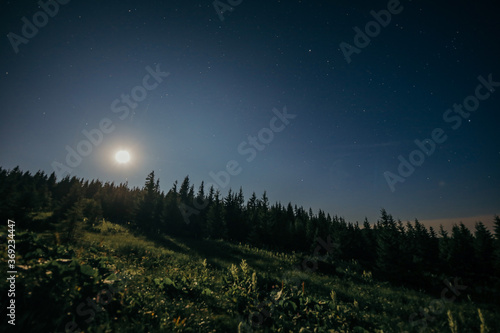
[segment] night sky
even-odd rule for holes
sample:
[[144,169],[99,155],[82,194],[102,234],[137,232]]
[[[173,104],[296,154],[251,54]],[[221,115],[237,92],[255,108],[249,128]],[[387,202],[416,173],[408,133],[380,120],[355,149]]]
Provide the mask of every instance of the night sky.
[[[174,181],[189,176],[196,189],[203,179],[225,193],[243,187],[246,199],[255,191],[259,197],[266,190],[271,202],[291,203],[345,217],[349,221],[376,221],[382,207],[401,220],[474,221],[480,219],[489,224],[500,211],[500,59],[498,11],[494,5],[461,0],[445,4],[416,1],[335,1],[275,1],[225,0],[214,2],[210,0],[196,1],[58,1],[32,1],[1,1],[0,23],[3,39],[0,45],[0,92],[1,96],[0,165],[8,170],[18,166],[24,171],[53,173],[118,182],[128,181],[130,186],[143,186],[147,174],[154,169],[162,190],[169,191]],[[121,149],[130,151],[131,162],[118,165],[113,155]]]

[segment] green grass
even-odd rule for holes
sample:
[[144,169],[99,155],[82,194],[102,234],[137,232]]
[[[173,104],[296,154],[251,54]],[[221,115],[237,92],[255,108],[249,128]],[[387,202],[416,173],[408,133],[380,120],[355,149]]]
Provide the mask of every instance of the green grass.
[[[77,332],[337,332],[451,332],[455,329],[459,332],[500,332],[498,309],[487,305],[478,305],[464,293],[454,303],[438,303],[441,294],[429,295],[375,280],[355,262],[336,263],[334,274],[327,275],[312,271],[305,271],[300,268],[302,256],[268,251],[250,246],[215,240],[200,240],[165,237],[153,240],[133,234],[125,227],[104,221],[99,225],[84,231],[79,241],[73,244],[57,244],[58,237],[54,234],[17,234],[18,254],[17,263],[25,268],[20,270],[17,281],[19,290],[16,300],[19,304],[16,326],[30,332],[64,331],[66,326],[73,321],[79,326]],[[88,305],[87,299],[102,303],[95,308]],[[2,280],[1,289],[2,295],[6,294],[7,283]],[[421,312],[431,313],[426,322]],[[251,325],[251,319],[260,325]]]

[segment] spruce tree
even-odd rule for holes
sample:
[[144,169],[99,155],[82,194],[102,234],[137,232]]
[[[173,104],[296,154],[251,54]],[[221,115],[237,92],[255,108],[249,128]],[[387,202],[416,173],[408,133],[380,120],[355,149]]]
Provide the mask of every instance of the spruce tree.
[[391,280],[399,280],[401,271],[400,270],[400,245],[402,245],[399,240],[399,236],[396,224],[392,216],[383,209],[381,211],[381,218],[379,222],[380,227],[377,231],[377,252],[376,267],[380,275]]
[[494,231],[495,235],[494,240],[495,247],[494,260],[494,264],[496,271],[496,276],[500,276],[500,218],[499,216],[495,216],[494,221]]
[[136,215],[135,222],[136,226],[145,231],[152,233],[157,233],[160,226],[159,216],[155,215],[158,213],[157,207],[160,203],[159,201],[160,197],[159,192],[159,182],[155,180],[154,170],[147,177],[144,187],[142,191],[142,198],[139,203],[138,209]]
[[468,228],[461,222],[459,225],[454,225],[452,229],[452,237],[450,238],[449,253],[449,265],[452,273],[458,276],[465,276],[470,274],[473,272],[475,256],[474,245],[474,237]]
[[475,267],[475,272],[481,275],[489,276],[494,269],[494,241],[493,237],[491,233],[485,226],[482,222],[477,222],[475,225],[474,239]]
[[228,232],[226,223],[225,218],[225,214],[223,202],[220,198],[220,192],[217,190],[215,194],[215,198],[213,203],[209,208],[207,215],[207,223],[208,233],[210,237],[217,239],[227,239]]

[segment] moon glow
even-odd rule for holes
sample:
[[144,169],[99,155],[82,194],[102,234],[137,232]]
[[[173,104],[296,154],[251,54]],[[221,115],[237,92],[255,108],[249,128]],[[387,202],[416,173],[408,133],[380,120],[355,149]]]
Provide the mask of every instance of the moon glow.
[[115,155],[115,159],[118,163],[123,164],[128,163],[130,160],[130,155],[128,151],[122,150],[120,151],[118,151]]

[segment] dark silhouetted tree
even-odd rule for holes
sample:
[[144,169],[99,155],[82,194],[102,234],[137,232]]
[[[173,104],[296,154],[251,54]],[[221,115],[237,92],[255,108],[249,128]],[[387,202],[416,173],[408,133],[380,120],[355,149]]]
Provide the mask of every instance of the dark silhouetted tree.
[[142,230],[154,234],[158,234],[160,227],[160,217],[156,215],[158,211],[157,207],[160,203],[159,180],[155,180],[154,170],[147,177],[142,193],[142,197],[139,203],[135,220],[135,225]]
[[455,275],[464,277],[467,273],[471,274],[475,266],[474,262],[475,258],[474,243],[474,238],[470,230],[462,223],[458,225],[454,225],[452,229],[452,237],[450,238],[449,251],[449,258],[448,260],[451,271]]
[[213,238],[220,239],[226,239],[228,234],[227,229],[225,218],[224,206],[222,201],[220,197],[220,192],[217,190],[215,194],[215,198],[213,202],[209,208],[207,215],[207,227],[209,236]]
[[377,252],[376,267],[380,275],[390,280],[400,280],[401,276],[401,268],[404,265],[401,265],[401,246],[403,243],[399,234],[396,223],[391,215],[386,212],[384,208],[381,211],[381,217],[378,222],[377,239]]
[[482,222],[477,222],[475,225],[474,240],[473,242],[475,258],[475,272],[481,275],[487,276],[491,274],[494,269],[494,241],[493,237],[491,233],[485,226]]

